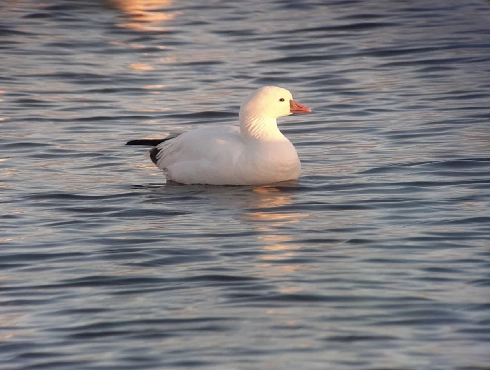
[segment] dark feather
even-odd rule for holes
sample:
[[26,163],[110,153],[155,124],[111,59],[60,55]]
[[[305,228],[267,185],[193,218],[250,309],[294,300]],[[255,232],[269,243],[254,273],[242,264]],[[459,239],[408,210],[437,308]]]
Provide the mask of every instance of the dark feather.
[[156,148],[154,148],[150,150],[150,157],[152,161],[156,166],[158,161],[157,157],[158,153],[159,153],[160,149]]
[[160,151],[160,150],[157,146],[162,143],[169,140],[179,136],[179,134],[174,134],[176,135],[170,135],[163,139],[140,139],[132,140],[127,142],[126,145],[140,145],[151,146],[155,147],[150,150],[150,157],[153,163],[157,165],[158,160],[157,156]]
[[156,146],[163,142],[167,140],[167,138],[163,139],[140,139],[132,140],[127,142],[126,145],[139,145],[152,146]]

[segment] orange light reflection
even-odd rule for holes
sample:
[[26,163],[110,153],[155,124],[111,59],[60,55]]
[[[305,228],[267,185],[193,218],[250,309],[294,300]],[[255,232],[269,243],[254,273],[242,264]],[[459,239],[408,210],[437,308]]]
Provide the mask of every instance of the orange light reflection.
[[[263,187],[258,187],[253,190],[257,197],[254,198],[253,209],[249,212],[241,217],[242,220],[252,222],[257,231],[260,231],[258,238],[263,246],[263,250],[267,252],[259,257],[259,263],[255,265],[260,271],[260,275],[280,275],[297,271],[304,270],[304,266],[296,264],[292,265],[288,264],[288,260],[295,257],[298,251],[302,249],[301,245],[294,244],[294,236],[276,233],[278,230],[288,224],[299,222],[310,215],[306,213],[301,213],[278,211],[274,211],[275,208],[281,208],[292,203],[291,193],[283,191],[277,188],[269,186]],[[296,287],[289,287],[286,289],[301,289]]]
[[162,8],[167,7],[174,1],[172,0],[107,0],[109,6],[117,9],[123,12],[126,16],[118,26],[126,28],[130,28],[139,31],[163,31],[168,30],[161,25],[163,22],[174,19],[175,15],[171,13],[164,12]]

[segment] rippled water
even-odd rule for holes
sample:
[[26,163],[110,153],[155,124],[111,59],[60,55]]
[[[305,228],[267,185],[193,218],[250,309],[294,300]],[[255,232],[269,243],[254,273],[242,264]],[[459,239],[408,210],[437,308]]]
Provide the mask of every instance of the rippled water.
[[[5,369],[155,369],[172,368],[245,369],[489,369],[490,330],[490,1],[211,1],[43,1],[1,1],[0,6],[0,115],[1,244],[0,249],[0,368]],[[239,103],[253,88],[268,84],[289,88],[297,100],[313,108],[312,115],[282,118],[280,127],[296,146],[304,167],[299,182],[260,188],[167,185],[161,173],[151,164],[144,149],[124,146],[125,141],[203,125],[236,120]]]

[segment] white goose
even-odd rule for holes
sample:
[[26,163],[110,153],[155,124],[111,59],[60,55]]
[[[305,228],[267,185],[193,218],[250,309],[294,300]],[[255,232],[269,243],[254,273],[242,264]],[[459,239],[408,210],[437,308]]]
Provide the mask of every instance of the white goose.
[[290,92],[282,88],[267,85],[251,93],[241,106],[239,114],[239,125],[205,127],[191,130],[176,136],[169,136],[160,140],[143,139],[129,141],[126,145],[147,145],[156,146],[150,150],[150,158],[158,167],[163,170],[167,180],[185,184],[242,185],[263,185],[299,178],[301,166],[297,153],[293,145],[278,129],[276,118],[299,113],[311,113],[310,109],[294,101]]

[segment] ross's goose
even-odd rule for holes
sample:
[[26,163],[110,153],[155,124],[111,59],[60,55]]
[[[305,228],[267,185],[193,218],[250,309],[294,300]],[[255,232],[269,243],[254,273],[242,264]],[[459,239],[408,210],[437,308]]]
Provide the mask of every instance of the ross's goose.
[[278,130],[276,118],[292,114],[309,113],[310,109],[293,100],[290,92],[283,88],[267,86],[258,89],[249,95],[241,106],[239,114],[239,125],[202,127],[174,136],[169,136],[160,140],[143,139],[129,141],[126,145],[148,145],[155,146],[150,152],[151,160],[165,173],[167,180],[185,184],[242,185],[263,185],[299,178],[301,166],[294,145]]

